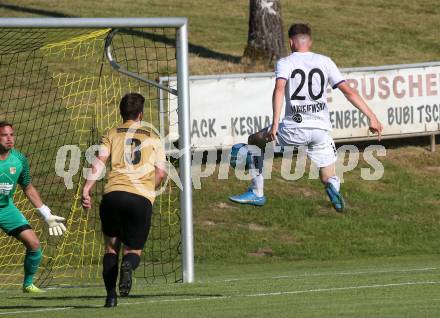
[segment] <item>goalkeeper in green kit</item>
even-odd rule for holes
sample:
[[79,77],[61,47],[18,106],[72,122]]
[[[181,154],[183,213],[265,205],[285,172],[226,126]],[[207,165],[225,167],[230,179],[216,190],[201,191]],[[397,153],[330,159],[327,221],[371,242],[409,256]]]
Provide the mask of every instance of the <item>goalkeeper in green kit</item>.
[[48,226],[50,235],[62,235],[66,229],[63,223],[64,218],[51,214],[51,210],[43,203],[38,192],[31,183],[31,179],[28,162],[25,156],[13,148],[15,140],[12,124],[4,121],[0,121],[0,228],[10,236],[14,236],[26,246],[26,253],[24,263],[24,273],[23,292],[28,293],[38,293],[43,291],[33,284],[33,278],[38,269],[41,260],[42,254],[39,241],[35,233],[32,229],[27,220],[14,204],[12,200],[17,184],[21,186],[25,195],[37,209]]

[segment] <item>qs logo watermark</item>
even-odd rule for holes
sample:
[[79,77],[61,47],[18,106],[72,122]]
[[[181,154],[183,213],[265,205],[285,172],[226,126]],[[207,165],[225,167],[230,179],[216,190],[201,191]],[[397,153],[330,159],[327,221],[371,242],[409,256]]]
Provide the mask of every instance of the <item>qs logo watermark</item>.
[[[168,136],[163,137],[154,126],[146,122],[137,122],[124,131],[124,145],[120,152],[122,153],[124,166],[116,168],[115,172],[124,174],[128,177],[131,183],[139,192],[148,196],[156,196],[165,191],[168,182],[171,181],[182,190],[182,184],[177,169],[170,161],[178,159],[183,155],[184,150],[176,148]],[[201,189],[203,178],[211,177],[217,171],[219,181],[231,178],[230,169],[234,170],[232,177],[241,180],[251,180],[252,174],[246,166],[246,156],[264,158],[262,172],[264,179],[271,179],[274,174],[274,158],[282,155],[280,174],[284,180],[297,180],[305,176],[307,164],[307,146],[281,148],[273,143],[268,143],[264,151],[256,146],[248,145],[244,151],[240,151],[243,160],[238,160],[236,167],[231,168],[231,146],[225,146],[220,149],[213,149],[201,151],[192,148],[192,181],[194,189]],[[80,171],[82,161],[85,160],[88,167],[83,167],[81,173],[83,178],[95,180],[101,180],[106,174],[107,170],[105,164],[97,158],[101,156],[110,156],[109,150],[103,145],[93,145],[86,149],[83,157],[81,150],[77,145],[65,145],[58,149],[55,166],[55,173],[64,180],[65,186],[69,189],[73,189],[73,179]],[[381,179],[384,174],[384,167],[378,158],[386,156],[386,148],[381,145],[371,145],[361,151],[354,145],[343,145],[337,149],[336,172],[342,182],[344,182],[344,174],[356,169],[361,162],[363,166],[360,170],[360,177],[364,180],[372,181]],[[148,187],[144,181],[153,176],[156,167],[166,171],[168,176],[166,180],[159,189]],[[308,173],[308,179],[319,179],[319,168],[311,163]],[[136,136],[140,129],[151,132],[154,138],[144,138],[142,142]],[[158,162],[156,158],[162,150],[167,154],[168,159]],[[95,166],[95,172],[90,166]]]

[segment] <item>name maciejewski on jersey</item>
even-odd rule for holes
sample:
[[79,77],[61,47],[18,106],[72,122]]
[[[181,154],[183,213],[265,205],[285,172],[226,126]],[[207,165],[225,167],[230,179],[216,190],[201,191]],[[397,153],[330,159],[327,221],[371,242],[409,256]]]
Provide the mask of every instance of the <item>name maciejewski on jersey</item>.
[[314,128],[327,130],[331,130],[331,125],[327,103],[327,94],[326,89],[329,84],[335,89],[344,79],[336,65],[329,57],[311,52],[294,52],[294,53],[278,61],[276,68],[276,78],[282,78],[287,80],[285,96],[286,103],[285,116],[282,121],[284,125],[295,128]]
[[327,107],[326,103],[319,102],[319,103],[303,105],[291,105],[292,111],[295,113],[303,113],[310,112],[314,113],[319,112],[325,109],[326,105]]

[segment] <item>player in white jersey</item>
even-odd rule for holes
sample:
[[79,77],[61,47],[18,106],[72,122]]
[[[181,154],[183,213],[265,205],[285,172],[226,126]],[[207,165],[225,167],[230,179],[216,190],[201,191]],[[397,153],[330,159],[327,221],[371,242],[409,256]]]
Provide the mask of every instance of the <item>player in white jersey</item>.
[[[333,89],[338,88],[353,105],[366,115],[369,121],[369,130],[378,134],[379,141],[383,127],[373,112],[355,90],[351,89],[345,81],[336,65],[329,57],[311,52],[312,42],[310,26],[303,24],[293,24],[289,30],[289,41],[292,54],[278,61],[276,67],[276,81],[272,99],[273,113],[273,121],[272,125],[255,134],[251,135],[248,140],[249,145],[256,145],[263,149],[267,142],[275,140],[282,146],[307,147],[307,156],[320,168],[320,178],[334,207],[338,212],[342,212],[344,208],[344,201],[340,193],[340,181],[336,174],[335,167],[337,156],[335,145],[330,133],[332,126],[329,117],[326,94],[327,85],[331,85]],[[257,157],[251,170],[252,177],[252,185],[246,193],[229,197],[234,202],[260,206],[265,204],[266,200],[263,191],[262,159]],[[280,124],[280,116],[284,97],[286,102],[285,116]]]

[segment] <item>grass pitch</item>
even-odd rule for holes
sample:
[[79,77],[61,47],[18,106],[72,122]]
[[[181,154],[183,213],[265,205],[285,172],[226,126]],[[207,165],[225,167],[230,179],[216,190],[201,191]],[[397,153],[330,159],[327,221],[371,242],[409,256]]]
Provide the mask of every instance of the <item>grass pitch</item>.
[[377,258],[342,261],[325,262],[314,261],[284,262],[276,264],[240,265],[208,265],[198,266],[197,282],[192,284],[145,285],[138,280],[129,298],[119,298],[119,306],[115,308],[102,308],[105,293],[103,286],[52,289],[41,295],[25,295],[18,291],[4,291],[0,308],[0,316],[23,317],[146,317],[344,317],[438,317],[440,313],[440,266],[438,257],[428,256],[417,257]]
[[[285,32],[286,37],[288,27],[295,22],[309,22],[313,28],[314,48],[316,52],[331,56],[339,67],[367,66],[435,61],[439,59],[440,7],[437,0],[421,0],[417,1],[397,0],[344,1],[340,0],[280,0]],[[123,16],[128,17],[185,16],[189,18],[190,66],[190,74],[212,74],[260,71],[273,71],[273,67],[268,65],[256,65],[251,67],[240,64],[240,60],[247,43],[249,0],[228,0],[224,1],[206,0],[152,0],[144,1],[122,0],[115,1],[111,0],[92,1],[82,0],[73,1],[67,0],[5,0],[0,5],[0,15],[4,17],[11,16],[29,16],[40,17],[44,16],[111,17]]]
[[202,179],[201,190],[194,190],[194,210],[196,258],[199,263],[230,263],[271,262],[312,259],[319,260],[330,260],[369,257],[438,254],[440,212],[439,208],[440,188],[440,152],[432,153],[422,146],[408,146],[395,148],[390,141],[386,142],[387,156],[378,158],[384,166],[384,176],[378,181],[369,181],[361,179],[361,169],[370,167],[362,159],[354,170],[344,174],[344,183],[340,186],[347,205],[345,214],[336,213],[332,207],[319,180],[310,180],[307,167],[304,177],[296,181],[287,181],[280,176],[281,157],[275,160],[271,179],[265,181],[265,193],[269,202],[263,207],[238,205],[228,201],[228,196],[244,192],[250,181],[240,181],[232,174],[228,180],[218,180],[218,173],[214,172],[209,178]]
[[[138,280],[130,298],[122,299],[116,309],[103,309],[104,287],[51,289],[44,295],[24,295],[19,291],[1,290],[0,316],[25,317],[226,317],[440,317],[440,259],[438,255],[440,186],[439,152],[432,154],[421,147],[404,147],[389,150],[384,162],[386,176],[378,182],[364,182],[359,177],[360,167],[347,175],[347,181],[341,188],[347,200],[349,213],[341,216],[333,212],[319,182],[305,178],[296,182],[287,182],[275,174],[273,179],[266,182],[267,206],[261,209],[232,205],[227,200],[228,195],[242,192],[248,183],[234,179],[220,180],[213,176],[203,181],[202,190],[194,191],[194,211],[197,263],[195,284],[144,285]],[[424,62],[439,60],[440,5],[434,0],[413,1],[377,0],[367,2],[331,0],[308,1],[282,0],[282,10],[285,30],[291,22],[308,21],[313,26],[316,51],[331,56],[342,67]],[[211,74],[256,71],[272,71],[272,67],[263,64],[250,69],[239,62],[246,44],[248,20],[248,1],[157,0],[147,1],[112,0],[95,1],[9,0],[0,5],[1,16],[46,16],[55,14],[86,17],[111,16],[189,16],[190,66],[191,74]]]

